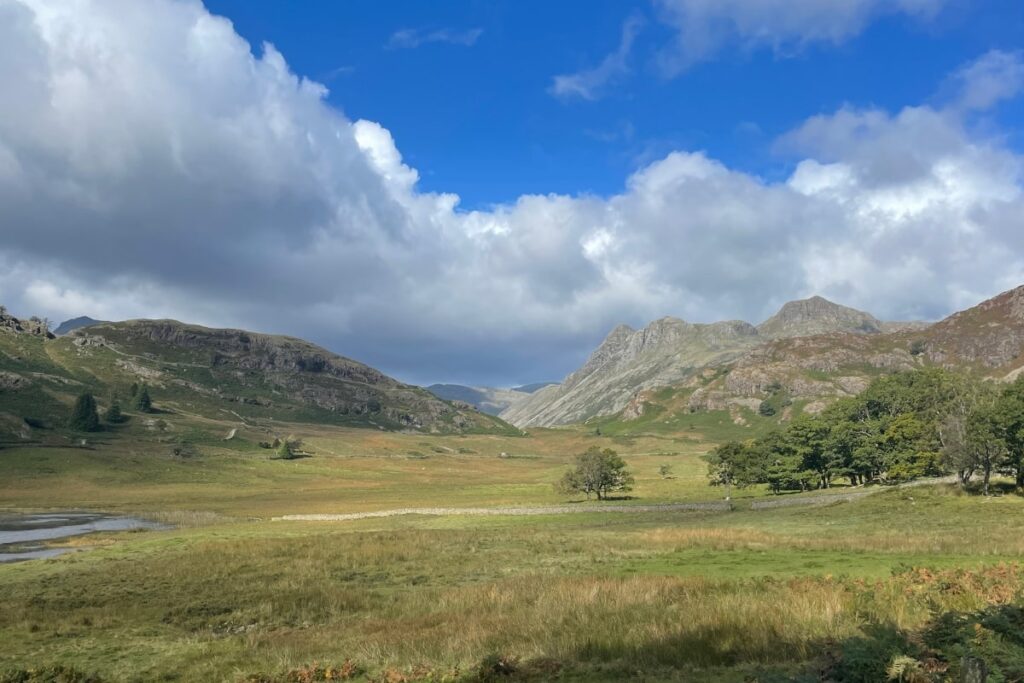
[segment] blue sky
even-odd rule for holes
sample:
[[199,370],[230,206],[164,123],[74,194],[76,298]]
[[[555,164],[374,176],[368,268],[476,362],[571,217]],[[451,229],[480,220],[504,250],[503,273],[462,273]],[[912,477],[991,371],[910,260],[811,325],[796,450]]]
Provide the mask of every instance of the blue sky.
[[788,300],[818,294],[889,320],[938,319],[1024,282],[1024,4],[1018,0],[672,0],[541,2],[531,0],[442,2],[195,0],[10,0],[0,3],[0,301],[19,316],[169,319],[301,336],[407,381],[509,386],[562,377],[577,367],[616,324],[639,327],[666,315],[699,323],[738,318],[760,323]]
[[[231,19],[237,31],[255,46],[273,42],[297,73],[325,83],[331,89],[329,101],[351,117],[379,121],[389,129],[408,163],[420,171],[422,189],[459,193],[464,209],[511,201],[524,193],[612,193],[620,191],[627,174],[674,149],[703,150],[732,167],[774,179],[789,174],[794,160],[773,148],[774,139],[810,116],[830,112],[847,103],[893,110],[939,98],[948,73],[992,48],[1020,49],[1024,32],[1024,3],[1014,0],[952,3],[928,19],[899,15],[881,16],[848,42],[789,47],[778,53],[770,48],[734,49],[670,78],[659,72],[654,57],[672,39],[672,29],[659,21],[659,9],[644,1],[541,2],[488,0],[435,2],[315,1],[296,5],[275,0],[208,0],[208,9]],[[553,76],[594,66],[619,45],[624,23],[632,17],[642,23],[627,62],[631,71],[596,101],[563,100],[548,93]],[[405,49],[388,47],[392,35],[403,30],[467,32],[481,30],[473,45],[436,41]],[[1002,122],[1020,120],[1024,110],[1019,105],[998,112]]]

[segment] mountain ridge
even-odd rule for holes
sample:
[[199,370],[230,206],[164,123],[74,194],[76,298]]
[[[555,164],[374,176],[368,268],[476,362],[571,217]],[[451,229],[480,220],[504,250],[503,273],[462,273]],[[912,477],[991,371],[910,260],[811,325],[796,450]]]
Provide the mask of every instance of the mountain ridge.
[[616,326],[579,369],[571,373],[559,384],[545,389],[503,411],[500,417],[520,427],[561,425],[616,413],[635,405],[643,393],[654,388],[684,383],[701,376],[704,370],[723,367],[739,361],[759,347],[774,341],[828,334],[850,334],[868,337],[887,334],[891,330],[923,328],[924,323],[886,323],[865,312],[835,303],[818,295],[785,303],[774,315],[757,326],[736,320],[707,323],[691,323],[672,317],[659,318],[637,331],[627,325]]

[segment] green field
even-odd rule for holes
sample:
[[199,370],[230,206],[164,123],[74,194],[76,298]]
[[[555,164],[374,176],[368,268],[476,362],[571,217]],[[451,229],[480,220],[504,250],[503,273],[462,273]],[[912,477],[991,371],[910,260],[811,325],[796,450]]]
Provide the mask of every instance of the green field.
[[[493,435],[439,436],[293,424],[287,430],[303,438],[309,456],[285,462],[257,445],[263,431],[243,426],[229,442],[224,437],[232,427],[173,411],[161,432],[143,427],[142,415],[76,449],[54,434],[37,446],[0,448],[0,510],[80,509],[131,512],[176,524],[171,530],[86,536],[69,543],[89,549],[52,559],[0,566],[0,671],[65,666],[112,681],[372,680],[376,681],[591,680],[781,681],[817,679],[823,667],[860,661],[836,652],[871,652],[845,680],[872,680],[941,611],[967,612],[1018,600],[1024,551],[1024,500],[1014,494],[985,499],[942,485],[886,490],[852,502],[751,511],[750,500],[778,499],[759,487],[740,491],[732,512],[655,512],[472,516],[413,515],[342,522],[272,522],[281,514],[356,512],[411,507],[524,506],[563,505],[572,500],[552,487],[574,455],[592,445],[619,449],[637,479],[629,498],[603,503],[610,506],[721,499],[723,492],[708,485],[702,455],[712,444],[699,430],[601,435],[589,429],[539,430],[523,438]],[[187,440],[195,449],[188,457],[175,457],[169,447]]]

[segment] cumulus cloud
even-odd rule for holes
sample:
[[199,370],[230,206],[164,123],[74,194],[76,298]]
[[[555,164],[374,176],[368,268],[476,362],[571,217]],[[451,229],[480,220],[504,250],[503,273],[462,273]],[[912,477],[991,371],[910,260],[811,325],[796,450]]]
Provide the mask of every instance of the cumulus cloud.
[[593,101],[604,95],[607,88],[628,74],[630,69],[628,62],[634,41],[642,26],[642,21],[638,16],[630,17],[624,24],[619,46],[616,50],[605,57],[598,66],[570,74],[556,75],[548,91],[556,97],[567,100],[577,98]]
[[[637,324],[668,314],[704,321],[740,317],[758,322],[785,300],[817,292],[888,318],[936,317],[1024,281],[1021,155],[973,132],[959,108],[910,107],[898,112],[850,108],[807,120],[779,143],[798,162],[791,178],[775,183],[735,170],[698,151],[677,151],[638,170],[614,196],[527,195],[489,210],[462,211],[454,194],[424,192],[385,124],[350,120],[327,103],[323,86],[295,75],[272,45],[253,51],[225,19],[212,16],[197,2],[110,0],[53,3],[40,0],[5,0],[0,8],[0,300],[20,315],[174,318],[305,336],[412,381],[446,380],[503,383],[557,377],[570,369],[618,322]],[[991,70],[966,66],[964,83]]]
[[941,8],[946,0],[655,0],[663,20],[677,30],[677,35],[672,45],[661,53],[659,63],[667,75],[675,75],[696,63],[710,58],[727,46],[738,46],[745,49],[768,48],[778,53],[793,51],[813,43],[840,44],[861,33],[873,18],[886,14],[904,14],[919,18],[932,18]]
[[392,49],[408,49],[415,48],[427,43],[444,43],[468,47],[473,46],[483,33],[483,28],[474,28],[463,30],[450,28],[430,29],[422,28],[408,28],[399,30],[392,34],[386,46]]

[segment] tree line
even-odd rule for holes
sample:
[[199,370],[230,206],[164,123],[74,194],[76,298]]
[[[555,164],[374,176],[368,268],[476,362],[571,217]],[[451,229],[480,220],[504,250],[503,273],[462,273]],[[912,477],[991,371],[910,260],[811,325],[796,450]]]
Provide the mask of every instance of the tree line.
[[993,475],[1010,475],[1019,487],[1024,487],[1024,376],[1009,384],[981,380],[966,373],[930,367],[876,378],[860,395],[837,400],[819,414],[803,416],[757,440],[726,442],[707,455],[710,484],[739,487],[766,483],[773,492],[827,488],[837,481],[846,480],[852,485],[905,482],[921,477],[955,474],[964,488],[977,476],[987,496]]

